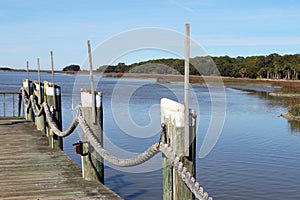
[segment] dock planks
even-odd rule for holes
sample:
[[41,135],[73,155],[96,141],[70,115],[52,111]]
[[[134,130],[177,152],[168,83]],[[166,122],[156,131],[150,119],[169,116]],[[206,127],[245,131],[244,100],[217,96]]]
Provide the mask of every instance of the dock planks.
[[86,181],[81,178],[81,168],[75,163],[62,151],[52,151],[49,147],[47,138],[39,131],[37,131],[35,126],[32,122],[19,118],[0,118],[0,195],[0,199],[21,199],[49,199],[53,200],[58,199],[85,199],[89,200],[94,199],[107,199],[111,200],[116,199],[122,199],[108,188],[99,182],[93,181]]

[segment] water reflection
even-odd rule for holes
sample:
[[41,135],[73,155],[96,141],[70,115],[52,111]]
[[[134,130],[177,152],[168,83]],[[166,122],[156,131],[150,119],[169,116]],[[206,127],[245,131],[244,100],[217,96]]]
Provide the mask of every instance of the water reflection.
[[[296,97],[277,97],[269,95],[269,92],[273,92],[275,90],[269,87],[259,86],[233,86],[234,89],[242,91],[247,92],[247,95],[254,96],[258,97],[260,99],[265,100],[267,106],[270,110],[278,112],[278,116],[280,116],[280,114],[287,113],[287,109],[289,105],[293,105],[299,103],[300,103],[300,98]],[[289,132],[293,135],[295,135],[295,134],[300,136],[300,123],[299,121],[295,121],[287,120],[288,122],[288,128]]]
[[300,122],[298,121],[289,121],[291,120],[288,121],[289,129],[290,133],[293,135],[299,135],[300,137]]
[[[300,176],[300,171],[297,166],[300,166],[300,139],[291,135],[300,136],[300,122],[289,121],[278,117],[281,113],[286,113],[289,103],[300,101],[299,99],[281,98],[269,96],[268,92],[273,88],[253,85],[242,91],[226,87],[227,103],[227,113],[225,125],[221,136],[212,152],[204,159],[197,158],[197,178],[208,192],[217,199],[299,199],[300,193],[299,187],[300,179],[294,178]],[[161,170],[145,173],[124,173],[105,166],[105,184],[126,199],[162,199],[162,187]],[[159,135],[145,139],[137,139],[122,133],[115,124],[111,108],[111,98],[112,92],[118,79],[103,79],[96,89],[103,92],[104,113],[105,117],[104,128],[113,143],[129,151],[141,151],[158,140]],[[136,91],[134,95],[130,100],[130,106],[134,104],[129,110],[137,124],[146,125],[150,118],[144,114],[162,96],[174,99],[174,94],[167,91],[169,87],[177,91],[182,91],[182,86],[174,84],[157,85],[143,80],[138,80],[143,82],[145,86]],[[198,152],[210,122],[211,114],[211,101],[206,87],[201,85],[195,85],[195,90],[200,107],[199,116],[200,124],[197,128],[197,152]],[[64,113],[64,127],[68,127],[73,117],[70,113],[72,108],[71,101],[73,84],[75,77],[58,74],[56,78],[56,83],[62,86],[62,97]],[[23,78],[27,73],[4,73],[0,72],[0,90],[18,91]],[[80,157],[76,155],[71,144],[79,140],[79,135],[76,133],[64,139],[65,150],[72,159],[80,163]],[[125,91],[138,81],[129,79],[123,85]],[[42,74],[47,79],[51,79],[51,75]],[[6,84],[13,80],[10,89]],[[254,93],[253,89],[260,91]],[[35,77],[30,74],[34,80]]]

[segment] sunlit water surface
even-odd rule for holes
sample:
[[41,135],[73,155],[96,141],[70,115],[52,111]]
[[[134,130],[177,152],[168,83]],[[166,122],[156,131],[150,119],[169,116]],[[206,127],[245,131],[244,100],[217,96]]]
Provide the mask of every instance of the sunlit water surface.
[[[277,117],[288,110],[284,99],[273,98],[262,92],[247,92],[226,87],[226,119],[220,136],[214,148],[205,158],[199,159],[199,151],[211,120],[211,101],[209,92],[204,85],[193,85],[193,93],[197,95],[197,99],[192,99],[191,107],[199,105],[197,131],[197,163],[196,178],[215,199],[300,199],[300,169],[300,147],[299,122],[289,122],[285,119]],[[160,118],[158,105],[162,97],[182,100],[183,94],[183,87],[179,84],[157,84],[155,80],[101,78],[96,91],[101,91],[103,95],[104,119],[104,128],[105,136],[113,144],[123,150],[137,153],[141,152],[160,139]],[[125,169],[130,172],[105,166],[105,184],[125,199],[162,199],[162,179],[160,167],[153,171],[138,173],[140,169],[135,170]],[[76,75],[55,74],[55,82],[62,87],[63,127],[65,130],[74,118],[72,109],[78,101],[78,96],[72,100],[72,93]],[[137,133],[133,134],[122,131],[116,121],[115,113],[112,112],[112,107],[120,109],[119,116],[129,118],[138,126],[147,126],[153,122],[155,129],[150,133],[141,133],[141,137],[136,137]],[[0,91],[18,91],[22,83],[22,79],[28,77],[26,73],[1,72],[0,71]],[[74,161],[80,165],[80,157],[75,154],[72,144],[80,140],[80,129],[64,140],[64,150]],[[153,165],[161,166],[161,155],[157,155]],[[42,74],[40,79],[51,81],[51,74]],[[37,79],[36,73],[30,73],[30,80]],[[118,95],[119,101],[112,101],[112,95]],[[152,114],[156,119],[150,119],[149,110],[153,110]],[[104,147],[115,151],[107,142]],[[137,89],[132,95],[128,93],[132,88]],[[260,88],[261,91],[271,90],[269,88]],[[4,98],[0,95],[0,107]],[[4,114],[1,106],[0,115]],[[7,108],[11,101],[6,97],[8,101]],[[89,76],[83,76],[86,81]],[[118,93],[113,93],[118,87]],[[123,100],[129,98],[129,103]],[[149,166],[145,165],[145,172]]]

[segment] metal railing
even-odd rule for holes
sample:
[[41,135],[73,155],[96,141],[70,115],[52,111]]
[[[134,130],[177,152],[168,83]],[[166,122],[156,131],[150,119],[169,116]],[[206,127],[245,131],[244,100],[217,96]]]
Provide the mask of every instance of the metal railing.
[[[16,116],[20,117],[21,115],[21,107],[22,93],[20,92],[0,92],[0,96],[2,96],[2,102],[0,99],[0,103],[2,103],[2,107],[0,104],[0,111],[3,109],[2,113],[1,111],[0,113],[0,116],[5,117],[16,117]],[[16,98],[17,100],[17,106],[16,103]],[[16,107],[17,109],[17,115],[16,112]]]

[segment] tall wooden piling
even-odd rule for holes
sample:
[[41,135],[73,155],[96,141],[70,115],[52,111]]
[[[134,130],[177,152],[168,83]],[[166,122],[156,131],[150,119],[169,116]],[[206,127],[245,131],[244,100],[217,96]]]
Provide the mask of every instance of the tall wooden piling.
[[[185,110],[183,105],[171,100],[163,98],[161,101],[161,119],[163,126],[162,143],[169,144],[172,148],[177,156],[179,156],[184,165],[188,170],[192,176],[195,176],[195,158],[196,140],[195,136],[196,130],[196,114],[192,111],[189,112],[189,137],[186,137],[184,123],[185,119],[184,115]],[[170,164],[169,160],[163,156],[163,200],[170,200],[194,199],[194,195],[192,193],[179,176],[177,172]],[[189,144],[188,148],[185,144]]]
[[[44,84],[46,95],[46,101],[49,107],[52,114],[53,120],[57,125],[59,130],[62,130],[62,116],[61,97],[61,90],[59,86],[54,85],[51,83],[45,82]],[[60,137],[54,134],[48,125],[47,130],[47,135],[49,138],[49,140],[51,148],[55,149],[59,149],[63,150],[63,141],[62,137]],[[54,103],[53,99],[57,100],[56,101],[56,109],[54,109]],[[52,97],[55,95],[55,98]],[[55,90],[54,88],[55,86]]]
[[[103,145],[103,122],[102,101],[102,97],[100,92],[94,92],[94,98],[91,91],[82,89],[81,94],[82,114],[86,122],[89,126],[97,138],[99,143]],[[104,183],[104,170],[103,159],[94,151],[93,147],[88,145],[89,144],[84,144],[84,150],[83,148],[84,153],[90,152],[89,155],[82,157],[82,174],[84,179],[89,180],[97,180]],[[95,124],[92,113],[93,111],[92,105],[93,107],[93,97],[95,101],[95,109],[96,113],[95,114],[96,117]],[[83,131],[82,140],[84,141],[88,141],[86,136]]]
[[[93,70],[92,60],[91,47],[90,41],[89,39],[87,43],[88,45],[88,54],[89,58],[90,70],[90,78],[91,90],[92,96],[96,95],[94,93],[94,87]],[[96,123],[96,119],[95,102],[95,98],[92,98],[92,117],[93,117],[92,119],[94,124]]]
[[[190,26],[189,24],[185,24],[185,60],[184,64],[185,68],[184,75],[184,113],[184,123],[185,131],[184,129],[185,135],[185,137],[188,138],[189,136],[189,72],[189,67],[190,49]],[[186,151],[189,148],[187,148],[189,144],[187,143],[186,142],[185,146]],[[188,140],[185,141],[187,142]],[[187,152],[186,153],[187,155]]]
[[[52,81],[53,85],[55,85],[54,78],[54,66],[53,55],[53,51],[50,51],[50,58],[51,62],[52,74]],[[57,96],[53,95],[53,106],[55,110],[56,108],[56,101],[55,97]],[[55,87],[53,87],[53,90],[55,90]]]
[[29,80],[30,79],[29,74],[29,62],[27,60],[26,64],[27,74],[27,79]]
[[[34,93],[37,106],[37,109],[41,109],[43,101],[44,101],[43,90],[43,84],[37,81],[33,81],[33,93]],[[42,112],[42,115],[38,116],[35,116],[35,123],[37,127],[37,130],[39,130],[43,133],[46,134],[46,127],[45,116]]]
[[[32,82],[28,79],[23,79],[23,87],[25,91],[28,96],[28,99],[32,93]],[[34,114],[32,108],[33,107],[29,107],[26,112],[25,106],[24,105],[24,111],[25,119],[28,120],[34,121]]]

